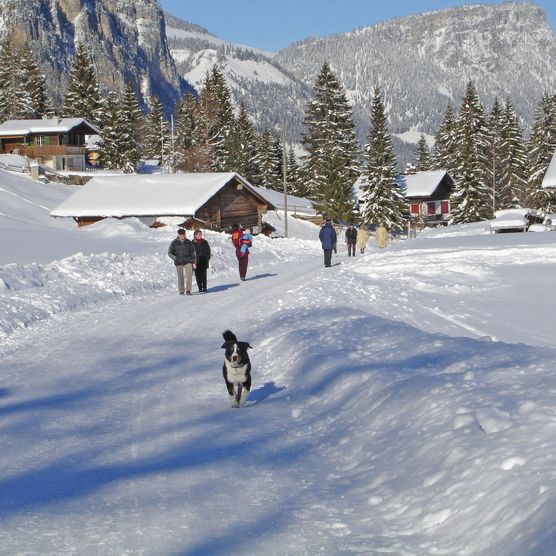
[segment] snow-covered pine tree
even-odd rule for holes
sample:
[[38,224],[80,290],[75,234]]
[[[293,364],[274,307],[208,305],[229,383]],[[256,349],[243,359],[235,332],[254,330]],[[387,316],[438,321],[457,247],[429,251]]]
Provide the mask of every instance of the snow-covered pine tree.
[[454,170],[457,164],[457,150],[456,127],[456,119],[451,105],[449,104],[446,110],[443,121],[435,137],[435,144],[431,164],[431,168],[437,170],[441,169],[446,170],[454,177]]
[[179,163],[183,162],[186,150],[193,146],[196,123],[195,115],[197,108],[197,101],[193,94],[187,92],[179,101],[176,106],[174,119],[175,121],[175,147],[178,157]]
[[457,165],[453,170],[454,184],[454,192],[451,197],[452,223],[465,223],[479,221],[492,217],[492,189],[486,185],[487,177],[486,169],[487,163],[485,153],[487,141],[486,121],[483,107],[479,99],[474,83],[470,81],[467,86],[456,125],[457,155]]
[[[226,142],[231,132],[234,116],[231,98],[231,94],[224,77],[218,66],[214,65],[210,73],[206,76],[200,93],[199,106],[201,113],[199,117],[200,124],[197,129],[198,143],[199,148],[204,142],[208,148],[211,161],[211,169],[215,171],[222,171],[227,161]],[[198,135],[203,132],[203,137]]]
[[545,94],[540,102],[536,113],[534,126],[527,147],[528,156],[527,160],[528,176],[524,202],[525,206],[532,208],[540,208],[550,211],[556,210],[556,200],[542,189],[542,181],[556,148],[556,95]]
[[304,118],[304,133],[302,141],[308,152],[303,170],[311,198],[317,211],[330,217],[343,220],[352,220],[354,207],[353,196],[353,184],[358,174],[358,147],[354,129],[353,114],[341,85],[330,69],[329,65],[325,62],[314,86],[315,99],[308,104]]
[[487,122],[487,135],[485,152],[486,162],[486,185],[491,188],[492,206],[492,213],[491,217],[494,217],[494,212],[499,209],[508,207],[511,202],[511,191],[503,187],[501,179],[502,173],[502,149],[503,107],[496,97]]
[[12,110],[11,91],[11,78],[14,56],[11,41],[8,36],[0,42],[0,123],[10,119],[11,119]]
[[144,146],[143,158],[153,160],[158,160],[161,166],[165,165],[170,154],[170,127],[164,113],[162,102],[154,95],[149,98],[149,109],[145,123]]
[[267,127],[258,135],[256,143],[255,165],[256,169],[256,174],[253,178],[253,184],[259,186],[264,187],[269,189],[280,190],[283,186],[281,179],[281,169],[276,155],[275,142],[275,138],[271,130]]
[[391,231],[403,230],[404,224],[402,212],[405,206],[405,202],[396,179],[397,171],[397,163],[388,126],[382,95],[377,86],[374,91],[371,108],[370,119],[371,123],[364,152],[366,166],[363,173],[367,182],[362,188],[362,197],[363,205],[362,218],[363,222],[377,225],[382,224]]
[[72,66],[70,71],[68,85],[65,96],[62,114],[67,117],[80,117],[85,119],[94,125],[101,126],[103,115],[103,102],[93,62],[83,43],[78,43],[75,50]]
[[32,90],[32,85],[28,71],[28,64],[30,55],[27,47],[14,50],[9,35],[0,45],[0,117],[2,121],[10,119],[34,119],[36,114]]
[[455,224],[474,222],[485,220],[491,216],[492,212],[489,195],[485,194],[484,173],[484,166],[481,162],[475,131],[471,124],[463,122],[459,130],[460,149],[458,158],[460,164],[456,170],[457,174],[457,184],[451,198],[451,209],[452,217],[450,223]]
[[120,105],[121,100],[118,94],[114,92],[110,92],[105,103],[105,109],[103,115],[103,123],[101,135],[102,139],[99,156],[99,161],[103,168],[110,169],[120,169],[122,164],[121,144],[123,131],[122,128]]
[[225,142],[225,159],[222,168],[223,171],[231,171],[239,174],[246,179],[251,182],[256,175],[256,167],[255,163],[256,149],[256,133],[252,122],[247,112],[245,105],[241,103],[239,110],[238,116],[233,120],[230,132]]
[[507,99],[502,116],[501,142],[500,149],[501,156],[500,179],[500,189],[503,193],[500,208],[510,208],[518,206],[524,206],[526,199],[526,176],[527,158],[523,139],[523,135],[519,120],[512,102]]
[[287,183],[289,194],[300,197],[308,197],[308,190],[302,177],[299,165],[297,161],[293,146],[290,145],[287,153],[286,166]]
[[130,152],[129,158],[137,163],[139,159],[139,155],[142,149],[142,138],[144,134],[145,119],[145,115],[140,105],[138,96],[132,83],[127,81],[123,94],[121,102],[121,109],[127,121],[129,131],[134,144],[133,147],[130,143],[130,147],[134,152]]
[[421,134],[420,138],[417,144],[415,152],[415,164],[417,171],[425,171],[429,170],[431,165],[430,156],[430,151],[424,134]]
[[19,53],[19,64],[22,70],[22,88],[28,93],[30,104],[29,118],[38,119],[45,117],[51,117],[54,113],[48,94],[45,77],[40,71],[32,51],[28,46],[24,46]]

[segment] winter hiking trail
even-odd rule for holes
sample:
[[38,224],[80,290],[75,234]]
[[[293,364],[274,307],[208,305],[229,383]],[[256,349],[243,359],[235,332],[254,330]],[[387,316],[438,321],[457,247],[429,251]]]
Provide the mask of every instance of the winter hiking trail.
[[[481,459],[483,464],[538,473],[519,453],[520,436],[492,442],[479,452],[461,453],[455,431],[474,422],[490,431],[513,426],[515,418],[490,408],[489,399],[481,399],[483,413],[471,409],[478,372],[501,373],[515,368],[514,383],[507,386],[508,396],[526,395],[526,384],[518,363],[524,358],[541,372],[548,364],[547,350],[429,334],[405,324],[380,318],[359,301],[368,291],[353,272],[359,259],[325,270],[320,255],[256,270],[241,284],[235,275],[212,280],[207,294],[179,297],[174,285],[164,291],[61,314],[28,330],[29,339],[3,358],[0,398],[1,436],[8,440],[0,482],[1,549],[7,554],[31,552],[93,554],[318,554],[370,552],[391,548],[392,539],[404,539],[397,554],[429,554],[441,537],[453,551],[463,550],[470,531],[452,531],[450,497],[466,497],[465,473],[475,479],[469,458]],[[249,408],[230,409],[222,375],[222,331],[228,328],[252,345],[253,381]],[[414,464],[433,443],[446,451],[445,465],[412,483]],[[419,491],[420,507],[414,505],[416,484],[432,485],[453,472],[452,492]],[[390,445],[393,434],[405,437],[405,449],[395,454]],[[415,402],[428,406],[422,414],[406,401],[417,392]],[[548,466],[554,444],[536,466]],[[414,431],[431,431],[426,444]],[[448,427],[439,426],[446,411],[450,417]],[[459,420],[453,423],[453,410],[460,407]],[[502,450],[512,453],[512,458],[499,458]],[[493,523],[502,509],[493,508]],[[556,427],[556,419],[546,416],[547,422]],[[392,475],[377,470],[393,468]]]

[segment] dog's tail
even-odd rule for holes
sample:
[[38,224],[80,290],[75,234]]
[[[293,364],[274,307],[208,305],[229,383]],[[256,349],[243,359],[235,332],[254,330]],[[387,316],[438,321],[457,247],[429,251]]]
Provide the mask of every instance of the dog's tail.
[[234,333],[233,333],[229,330],[225,330],[227,331],[223,332],[223,337],[226,343],[227,342],[237,342],[237,338]]

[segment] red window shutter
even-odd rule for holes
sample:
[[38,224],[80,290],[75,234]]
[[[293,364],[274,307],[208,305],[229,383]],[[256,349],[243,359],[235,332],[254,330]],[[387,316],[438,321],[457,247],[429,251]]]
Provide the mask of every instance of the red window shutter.
[[447,201],[441,201],[441,214],[448,214],[449,212],[449,202]]
[[435,213],[435,202],[428,202],[427,205],[427,211],[429,215],[434,215]]
[[413,214],[419,214],[419,204],[411,204],[410,207],[410,213]]

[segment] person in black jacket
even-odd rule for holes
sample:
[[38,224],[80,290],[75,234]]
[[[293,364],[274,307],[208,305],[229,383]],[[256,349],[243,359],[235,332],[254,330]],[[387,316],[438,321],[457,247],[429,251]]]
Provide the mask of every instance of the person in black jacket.
[[199,292],[207,292],[207,272],[211,255],[210,245],[202,236],[202,231],[198,229],[194,233],[193,245],[196,253],[196,259],[195,276]]
[[[181,227],[178,231],[177,238],[173,240],[169,247],[168,252],[169,257],[173,260],[176,267],[178,282],[178,287],[180,295],[191,295],[192,279],[193,270],[196,266],[196,253],[192,242],[186,238],[186,231]],[[185,285],[184,274],[185,273],[187,280]]]
[[350,223],[348,228],[346,229],[345,236],[346,241],[348,248],[348,256],[355,256],[357,239],[357,231],[354,227],[353,223]]

